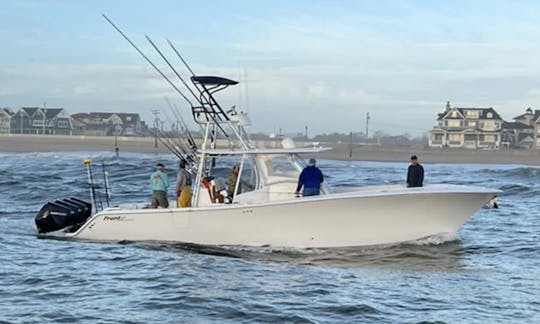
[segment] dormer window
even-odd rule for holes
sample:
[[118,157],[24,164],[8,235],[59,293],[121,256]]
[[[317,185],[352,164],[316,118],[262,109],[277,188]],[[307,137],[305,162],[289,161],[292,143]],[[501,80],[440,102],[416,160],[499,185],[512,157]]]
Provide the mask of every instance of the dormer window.
[[487,118],[492,118],[493,116],[494,115],[490,112],[487,113]]

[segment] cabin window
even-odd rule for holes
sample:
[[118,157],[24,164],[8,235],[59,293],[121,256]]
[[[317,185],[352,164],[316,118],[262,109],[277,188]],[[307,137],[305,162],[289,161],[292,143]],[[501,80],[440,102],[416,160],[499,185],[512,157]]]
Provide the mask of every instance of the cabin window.
[[288,158],[283,156],[284,157],[274,157],[269,160],[267,164],[268,174],[272,176],[297,176],[298,171]]

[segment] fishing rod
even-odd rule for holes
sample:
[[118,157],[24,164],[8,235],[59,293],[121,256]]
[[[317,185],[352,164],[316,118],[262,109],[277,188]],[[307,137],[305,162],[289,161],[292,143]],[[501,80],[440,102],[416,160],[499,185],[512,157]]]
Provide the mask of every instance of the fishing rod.
[[[214,105],[218,108],[220,113],[224,116],[227,121],[231,120],[230,119],[221,107],[213,97],[212,95],[205,86],[201,84],[200,87],[201,87],[206,91],[203,91],[200,89],[198,84],[193,81],[193,79],[191,79],[193,85],[195,86],[202,98],[203,98],[207,99],[205,100],[208,105],[212,106],[212,103],[208,100],[211,99]],[[182,56],[176,48],[168,38],[167,41],[170,46],[183,63],[190,72],[194,78],[196,76],[191,68],[183,58]],[[204,93],[207,93],[209,98],[204,97]]]
[[[178,145],[182,146],[184,145],[181,140],[182,139],[175,138],[177,137],[172,135],[174,134],[171,134],[171,136],[166,136],[170,138],[172,143],[174,143],[174,145],[178,146]],[[163,112],[168,120],[173,120],[173,118],[170,118],[170,117],[165,110]],[[171,131],[174,131],[173,125],[175,124],[171,123]],[[169,135],[166,133],[165,133],[165,134]]]
[[[132,47],[136,49],[139,54],[163,77],[188,103],[193,108],[193,104],[163,72],[143,53],[124,33],[104,14],[101,14],[121,36],[129,42]],[[162,144],[170,150],[172,147],[166,143],[162,139],[158,138]],[[220,128],[226,137],[228,137],[228,135],[220,125]],[[218,122],[214,116],[210,115],[216,124]],[[173,153],[179,157],[179,152],[172,150]]]
[[158,128],[156,127],[155,131],[155,135],[158,140],[171,152],[180,159],[182,157],[181,153],[177,151],[174,147],[170,146],[166,141],[165,142],[161,136],[158,136],[159,132]]
[[103,160],[102,163],[103,179],[104,183],[105,195],[106,199],[107,207],[110,207],[110,197],[108,187],[109,187],[108,182],[108,175],[109,175],[108,171],[105,170],[105,166]]
[[[159,135],[163,142],[167,144],[167,148],[169,148],[184,157],[192,155],[192,153],[187,153],[192,150],[182,139],[178,137],[171,125],[171,131],[163,131],[158,128],[156,130],[156,136]],[[189,157],[190,161],[193,157]]]
[[121,31],[105,14],[102,14],[102,15],[121,36],[129,42],[132,47],[136,49],[139,54],[162,76],[193,108],[193,105],[192,103],[176,86],[147,56]]
[[[213,87],[207,88],[204,84],[200,84],[201,89],[198,84],[192,80],[194,79],[191,78],[191,82],[199,92],[201,97],[205,99],[206,103],[212,108],[212,112],[216,114],[220,113],[220,116],[224,116],[225,120],[228,124],[231,129],[235,134],[244,148],[249,148],[244,142],[241,135],[238,131],[232,124],[229,117],[214,97],[213,94],[218,91],[224,89],[217,85]],[[169,39],[166,40],[175,53],[180,59],[192,75],[192,77],[197,77],[193,71],[189,65],[184,59],[175,46]],[[214,110],[213,106],[217,107],[218,111]],[[226,136],[226,138],[230,140],[229,136]],[[204,95],[207,94],[208,98]]]
[[189,155],[181,143],[180,144],[180,145],[174,141],[172,136],[169,136],[168,132],[163,132],[159,131],[159,137],[162,139],[163,143],[167,145],[167,149],[168,148],[173,151],[176,152],[177,157],[187,158]]
[[[193,151],[197,151],[197,144],[193,136],[192,132],[188,129],[187,125],[180,115],[180,118],[183,124],[188,136],[187,140],[190,146],[190,147]],[[201,124],[197,124],[202,132],[200,133],[204,133],[204,129]],[[173,106],[176,107],[176,105]]]
[[198,102],[201,106],[203,104],[181,76],[164,55],[161,51],[155,44],[152,40],[148,35],[144,35],[147,40],[161,57],[180,80]]
[[[225,131],[221,126],[216,118],[214,111],[209,112],[202,101],[193,91],[184,80],[172,65],[169,61],[159,49],[148,35],[145,35],[147,40],[158,53],[175,74],[181,81],[184,85],[191,93],[200,105],[205,111],[207,116],[210,116],[216,125],[217,124],[220,129],[228,139],[228,135]],[[193,109],[193,104],[190,103],[190,105]],[[227,116],[224,117],[228,120]],[[198,88],[196,89],[200,92]],[[194,84],[196,83],[191,82]],[[221,122],[221,117],[220,120]]]
[[[191,151],[196,152],[197,148],[197,146],[192,134],[189,130],[186,123],[182,117],[177,111],[176,105],[173,106],[169,100],[168,98],[165,98],[170,109],[177,119],[177,121],[180,121],[182,125],[183,130],[182,128],[183,135],[187,135],[187,139],[188,145]],[[202,125],[198,124],[202,132],[203,130]]]
[[186,144],[181,141],[174,136],[173,132],[166,132],[156,129],[156,135],[164,145],[178,157],[184,159],[192,164],[196,164],[195,152],[190,148],[186,148]]

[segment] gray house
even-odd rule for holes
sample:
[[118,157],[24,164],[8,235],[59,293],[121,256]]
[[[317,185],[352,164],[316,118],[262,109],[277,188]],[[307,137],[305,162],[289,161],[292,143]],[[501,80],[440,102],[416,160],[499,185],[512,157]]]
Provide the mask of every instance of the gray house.
[[0,108],[0,134],[3,134],[10,133],[10,129],[11,119],[13,112],[8,108]]
[[531,108],[527,108],[525,113],[513,118],[515,122],[505,122],[503,125],[503,136],[506,146],[514,148],[539,149],[540,147],[540,110],[532,110]]
[[114,113],[93,112],[89,113],[79,113],[71,115],[74,126],[74,133],[80,135],[115,136],[113,135],[124,136],[141,136],[143,130],[144,124],[141,120],[139,114],[133,113]]
[[72,135],[72,125],[71,118],[63,108],[50,108],[28,107],[21,107],[16,113],[12,115],[10,123],[11,129],[11,133],[24,134],[44,134],[67,135]]

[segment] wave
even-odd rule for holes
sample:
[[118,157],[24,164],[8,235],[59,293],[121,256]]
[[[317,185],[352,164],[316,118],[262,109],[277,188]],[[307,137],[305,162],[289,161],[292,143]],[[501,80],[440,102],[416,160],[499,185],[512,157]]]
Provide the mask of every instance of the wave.
[[517,167],[506,169],[507,168],[497,169],[482,169],[478,171],[481,173],[486,174],[490,176],[491,178],[496,177],[504,176],[505,177],[519,178],[523,178],[527,179],[536,178],[540,180],[540,167],[529,166],[525,167]]

